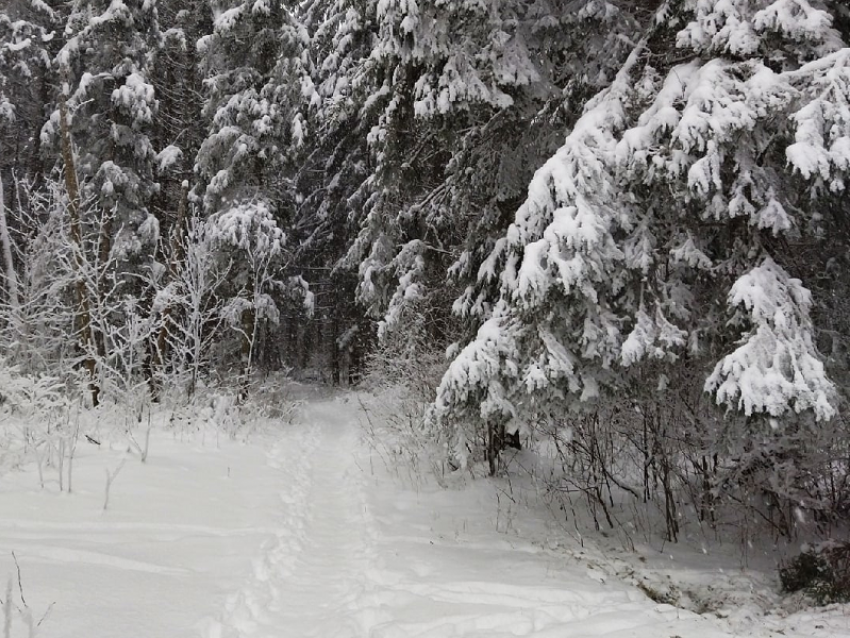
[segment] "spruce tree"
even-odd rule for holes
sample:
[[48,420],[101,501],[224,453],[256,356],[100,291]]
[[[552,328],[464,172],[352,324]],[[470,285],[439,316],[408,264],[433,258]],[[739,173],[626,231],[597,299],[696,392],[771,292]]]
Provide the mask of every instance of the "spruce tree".
[[462,416],[476,422],[506,421],[513,430],[531,417],[614,403],[634,387],[687,390],[688,370],[701,370],[705,388],[721,404],[749,416],[827,419],[835,413],[836,397],[817,347],[812,312],[818,305],[800,277],[814,277],[810,267],[796,258],[801,246],[815,246],[827,238],[832,216],[846,201],[848,118],[847,49],[829,5],[799,0],[708,2],[665,3],[609,87],[591,98],[563,145],[533,176],[526,199],[489,258],[491,266],[481,276],[498,276],[499,292],[492,299],[494,310],[471,343],[456,355],[439,388],[433,414],[448,430]]
[[[62,85],[62,100],[66,103],[69,132],[77,153],[77,169],[84,188],[83,198],[92,201],[100,217],[99,259],[104,263],[109,254],[124,262],[149,262],[159,233],[157,220],[150,213],[150,201],[157,188],[153,171],[156,152],[151,137],[158,105],[151,76],[154,61],[162,40],[155,3],[138,0],[72,0],[65,28],[66,41],[56,58],[56,66]],[[56,110],[44,132],[55,141],[59,137],[60,113]]]
[[[195,168],[199,182],[192,198],[203,211],[224,258],[233,260],[230,290],[221,292],[232,299],[229,305],[231,324],[240,336],[242,364],[246,376],[252,369],[260,329],[279,322],[279,302],[291,293],[285,268],[291,254],[284,229],[292,222],[296,203],[294,183],[295,166],[307,132],[304,101],[309,102],[311,84],[307,34],[289,3],[277,0],[261,1],[224,0],[213,4],[214,18],[213,31],[198,42],[206,91],[203,114],[210,127],[197,153]],[[274,290],[284,292],[272,297]]]
[[[52,50],[59,39],[55,31],[58,18],[51,6],[39,0],[9,0],[0,14],[0,170],[14,170],[18,178],[27,181],[43,171],[40,153],[40,129],[43,124],[45,105],[49,95],[48,86],[50,79]],[[8,179],[7,190],[13,182]]]

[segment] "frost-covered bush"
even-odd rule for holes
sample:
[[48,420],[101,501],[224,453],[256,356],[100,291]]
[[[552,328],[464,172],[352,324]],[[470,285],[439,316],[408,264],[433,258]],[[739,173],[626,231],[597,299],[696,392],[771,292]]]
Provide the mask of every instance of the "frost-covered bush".
[[245,387],[240,383],[201,383],[192,395],[188,396],[181,391],[164,394],[163,401],[168,407],[169,415],[166,427],[178,437],[193,437],[199,434],[203,436],[209,435],[216,440],[223,438],[245,441],[257,433],[278,430],[281,426],[293,423],[300,417],[303,401],[296,396],[287,373],[282,372],[254,382],[248,389],[247,395],[243,394]]
[[820,605],[850,602],[850,542],[829,541],[812,547],[807,547],[786,566],[780,568],[779,573],[783,590],[789,593],[803,591],[812,597]]
[[69,253],[65,198],[56,182],[50,181],[38,190],[29,182],[21,181],[13,184],[19,198],[17,204],[23,199],[27,206],[14,206],[15,223],[27,233],[9,237],[12,249],[20,266],[17,278],[17,303],[0,304],[0,342],[5,360],[24,374],[42,374],[61,375],[67,372],[73,361],[68,335],[73,332],[74,312],[69,291],[73,281],[67,269]]
[[42,374],[22,374],[16,367],[8,365],[4,359],[0,357],[0,472],[36,458],[44,457],[44,449],[52,444],[52,439],[61,434],[58,429],[66,420],[61,418],[68,408],[64,384],[57,378]]
[[546,488],[568,500],[586,504],[597,528],[621,527],[651,538],[663,537],[673,541],[683,535],[703,534],[746,546],[756,538],[773,537],[806,538],[830,536],[845,527],[850,503],[850,467],[847,462],[850,433],[846,419],[836,417],[826,429],[810,415],[785,420],[729,414],[718,408],[702,390],[701,370],[683,366],[665,367],[662,375],[657,364],[645,365],[633,384],[603,401],[575,406],[570,410],[540,409],[534,419],[522,424],[546,451],[560,461],[559,472],[547,477]]
[[421,314],[404,334],[390,333],[367,359],[361,386],[369,392],[364,404],[370,416],[368,424],[370,442],[386,455],[412,464],[415,471],[422,469],[433,472],[442,481],[442,475],[453,468],[446,465],[445,442],[428,431],[425,417],[433,395],[433,389],[445,369],[446,363],[443,348],[436,344],[425,328],[425,315]]
[[63,383],[55,377],[44,375],[30,375],[22,374],[16,367],[7,365],[6,360],[0,357],[0,409],[7,418],[37,419],[65,408],[67,404],[63,391],[65,388]]

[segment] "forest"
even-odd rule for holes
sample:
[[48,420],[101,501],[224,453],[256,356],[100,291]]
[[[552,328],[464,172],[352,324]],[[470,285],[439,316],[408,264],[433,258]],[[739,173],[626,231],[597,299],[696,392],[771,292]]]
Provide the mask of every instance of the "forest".
[[565,471],[552,488],[581,494],[598,528],[618,526],[615,499],[658,508],[667,540],[676,541],[684,520],[767,529],[777,537],[834,536],[850,518],[850,423],[847,419],[850,291],[850,4],[834,0],[0,0],[0,409],[25,410],[120,405],[139,418],[155,404],[186,405],[216,388],[234,393],[234,404],[249,401],[263,380],[276,373],[324,384],[396,389],[398,428],[430,450],[436,472],[503,472],[508,448],[544,438],[556,449]]

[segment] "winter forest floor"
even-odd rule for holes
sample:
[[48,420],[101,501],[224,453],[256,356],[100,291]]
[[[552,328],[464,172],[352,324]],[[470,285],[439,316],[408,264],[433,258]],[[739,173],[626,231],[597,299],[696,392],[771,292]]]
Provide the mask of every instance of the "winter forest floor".
[[[238,441],[201,432],[154,430],[146,464],[130,455],[111,487],[108,510],[103,509],[106,472],[113,472],[127,454],[118,444],[81,445],[74,461],[72,493],[59,492],[54,470],[45,470],[45,488],[40,490],[35,464],[4,474],[0,482],[0,576],[3,580],[2,600],[14,602],[11,636],[29,636],[24,617],[31,613],[38,637],[63,638],[434,638],[567,637],[702,638],[726,636],[836,638],[850,635],[850,606],[835,606],[816,611],[797,605],[796,612],[778,597],[773,572],[742,566],[736,553],[691,551],[686,545],[626,552],[615,548],[608,537],[570,534],[533,495],[533,488],[500,480],[467,480],[443,490],[427,476],[392,462],[364,436],[364,415],[352,394],[308,399],[298,418]],[[666,597],[677,606],[652,601]]]

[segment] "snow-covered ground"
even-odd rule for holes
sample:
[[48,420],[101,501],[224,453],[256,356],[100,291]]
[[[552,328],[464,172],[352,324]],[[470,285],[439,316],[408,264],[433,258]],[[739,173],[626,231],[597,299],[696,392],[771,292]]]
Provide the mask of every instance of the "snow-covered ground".
[[[603,551],[587,537],[583,545],[553,525],[547,514],[507,491],[499,481],[469,481],[445,491],[423,476],[407,473],[364,440],[358,403],[345,396],[308,401],[298,422],[253,435],[247,442],[154,433],[146,464],[131,456],[112,485],[109,510],[103,511],[105,474],[119,465],[125,452],[117,447],[81,445],[75,460],[73,494],[60,493],[48,470],[46,489],[40,489],[35,466],[4,475],[0,484],[0,576],[12,578],[12,600],[22,612],[31,611],[36,623],[50,609],[37,631],[37,636],[87,638],[309,638],[468,638],[612,636],[642,638],[700,638],[743,635],[829,637],[850,636],[848,607],[761,616],[752,594],[737,601],[732,597],[704,614],[651,600],[644,591],[661,587],[674,569]],[[699,590],[711,587],[712,569],[696,562],[675,577]],[[12,636],[28,635],[17,610],[13,618]],[[752,588],[758,577],[740,576],[741,589]],[[19,566],[26,608],[22,605],[13,550]]]

